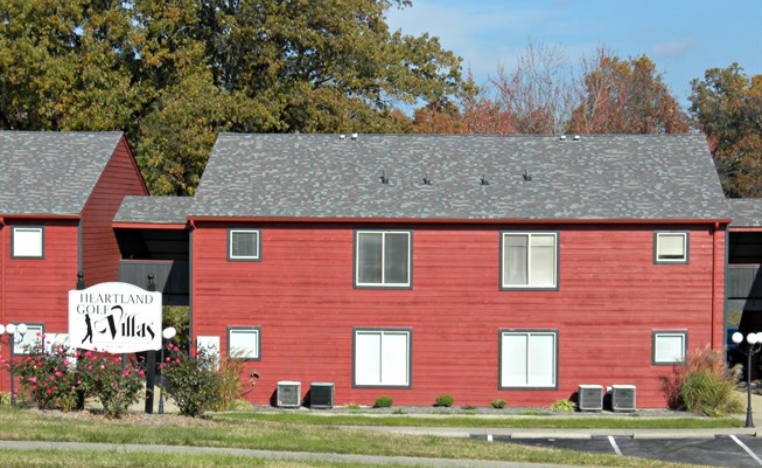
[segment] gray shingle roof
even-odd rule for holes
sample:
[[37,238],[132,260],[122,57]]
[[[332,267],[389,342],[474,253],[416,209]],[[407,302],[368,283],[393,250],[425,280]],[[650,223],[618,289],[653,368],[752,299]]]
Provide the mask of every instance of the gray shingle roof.
[[188,197],[166,196],[162,197],[158,196],[126,196],[114,218],[114,222],[129,223],[162,224],[185,224],[187,221],[187,213],[193,198]]
[[[704,137],[700,135],[660,136],[583,136],[580,141],[561,141],[558,137],[510,136],[360,135],[357,139],[328,135],[220,134],[190,210],[191,217],[362,218],[480,220],[616,220],[727,219],[731,217]],[[389,178],[388,185],[380,181],[382,170]],[[425,173],[430,177],[431,185],[422,183]],[[483,173],[490,185],[479,184]],[[531,176],[531,182],[523,179],[525,169]]]
[[122,136],[122,132],[30,132],[0,131],[0,214],[16,214],[77,215],[81,213],[90,195]]
[[762,227],[762,199],[729,199],[728,203],[733,212],[733,222],[729,225],[732,227]]

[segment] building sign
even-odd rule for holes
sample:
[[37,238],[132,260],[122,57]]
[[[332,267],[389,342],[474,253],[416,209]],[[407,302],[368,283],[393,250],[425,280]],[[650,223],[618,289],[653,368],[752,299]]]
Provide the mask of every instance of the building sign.
[[114,353],[128,353],[161,349],[162,293],[147,291],[131,284],[116,282],[108,282],[95,285],[85,290],[69,290],[69,345],[73,348],[102,351]]

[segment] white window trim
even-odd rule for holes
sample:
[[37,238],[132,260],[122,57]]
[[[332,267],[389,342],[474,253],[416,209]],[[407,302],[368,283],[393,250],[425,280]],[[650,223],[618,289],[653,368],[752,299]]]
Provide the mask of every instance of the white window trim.
[[[261,328],[254,326],[230,326],[227,330],[227,353],[230,358],[244,360],[261,360]],[[248,335],[256,338],[256,345],[252,347],[251,345],[247,346],[233,346],[233,335],[243,336]]]
[[40,323],[27,324],[27,332],[22,336],[17,330],[13,337],[14,342],[13,351],[15,355],[26,355],[31,348],[39,345],[41,350],[44,349],[44,325]]
[[[384,329],[362,328],[357,328],[353,330],[353,353],[352,376],[353,387],[362,388],[411,388],[412,384],[412,330],[408,329]],[[406,370],[404,382],[385,382],[383,374],[379,376],[378,382],[368,383],[358,382],[358,367],[362,364],[358,358],[357,353],[357,336],[361,334],[379,334],[381,337],[381,346],[383,347],[383,335],[405,335],[406,339]],[[383,362],[379,362],[379,372],[383,372]],[[379,357],[383,359],[383,349],[379,353]]]
[[[40,226],[14,226],[12,229],[12,258],[17,259],[44,259],[44,228]],[[22,232],[28,233],[26,235],[38,234],[38,238],[30,239],[38,244],[33,246],[32,245],[33,252],[30,253],[30,247],[24,243],[18,243],[19,236],[17,235]]]
[[[688,263],[689,239],[688,232],[682,231],[678,232],[674,231],[657,231],[655,234],[654,257],[655,263],[674,263],[683,264]],[[683,254],[681,258],[660,258],[660,244],[661,238],[667,236],[678,236],[682,237]]]
[[[498,376],[500,389],[558,389],[559,356],[558,337],[558,330],[499,330],[499,363]],[[553,371],[551,384],[547,385],[536,385],[528,382],[523,385],[503,385],[503,341],[505,336],[525,336],[528,338],[534,335],[553,336],[553,347],[551,355],[553,360],[552,365]],[[529,366],[527,362],[527,377],[530,373]],[[527,352],[527,360],[531,359]]]
[[[558,289],[558,284],[559,270],[558,266],[559,260],[559,236],[557,232],[537,231],[502,231],[500,239],[500,275],[501,289],[513,290],[518,289]],[[553,264],[553,284],[532,284],[530,276],[532,271],[531,264],[531,237],[535,235],[552,235],[554,239]],[[528,255],[527,262],[527,284],[506,284],[505,279],[505,240],[506,236],[519,236],[517,235],[527,236],[527,251]]]
[[[261,231],[258,229],[230,228],[228,231],[228,260],[233,261],[257,261],[261,260]],[[255,255],[234,255],[233,251],[234,243],[233,239],[234,235],[239,233],[248,234],[256,233],[256,241],[255,245],[256,251]]]
[[[355,234],[355,286],[360,287],[403,288],[411,286],[412,276],[412,236],[411,231],[403,230],[357,230]],[[386,234],[394,234],[396,235],[403,234],[407,235],[407,277],[408,281],[404,283],[389,283],[385,282],[385,266]],[[381,234],[382,238],[381,269],[382,279],[380,283],[364,283],[360,282],[360,245],[359,238],[361,234]]]
[[[687,350],[687,344],[688,336],[687,331],[683,330],[653,330],[652,347],[652,363],[655,365],[674,365],[679,364],[685,361]],[[682,355],[674,359],[664,359],[659,357],[659,339],[678,338],[682,340]]]

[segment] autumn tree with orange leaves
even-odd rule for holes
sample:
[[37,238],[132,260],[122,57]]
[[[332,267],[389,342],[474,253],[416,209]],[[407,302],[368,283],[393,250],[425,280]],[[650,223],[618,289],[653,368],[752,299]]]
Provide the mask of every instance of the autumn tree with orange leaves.
[[694,79],[691,84],[692,88],[690,113],[696,121],[699,128],[706,134],[725,193],[730,197],[762,197],[762,75],[748,77],[738,64],[734,63],[726,69],[713,68],[706,71],[703,80]]
[[599,49],[592,59],[584,59],[582,63],[582,77],[576,87],[578,105],[573,110],[567,125],[567,132],[586,134],[650,134],[683,133],[689,130],[688,119],[664,82],[654,63],[645,55],[624,60],[610,54],[603,49]]

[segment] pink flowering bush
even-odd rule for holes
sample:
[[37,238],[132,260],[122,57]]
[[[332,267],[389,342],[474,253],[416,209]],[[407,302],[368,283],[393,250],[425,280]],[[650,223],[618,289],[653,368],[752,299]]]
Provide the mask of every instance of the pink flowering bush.
[[75,409],[77,404],[77,393],[80,382],[72,368],[70,359],[71,355],[70,351],[67,347],[60,345],[55,346],[50,352],[44,351],[41,338],[37,344],[25,347],[25,356],[18,356],[8,364],[20,383],[22,394],[40,409],[46,409],[57,408],[66,412]]
[[128,412],[129,406],[140,401],[145,372],[142,368],[133,366],[129,363],[123,363],[121,356],[108,353],[86,351],[77,353],[77,374],[79,378],[81,387],[87,395],[94,397],[101,403],[106,417],[110,419],[119,418]]

